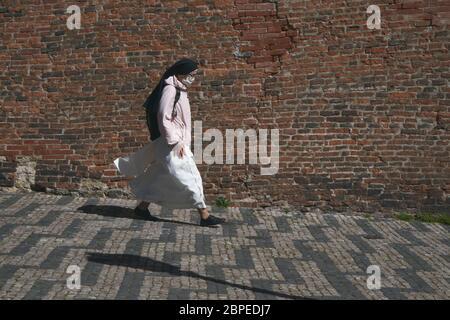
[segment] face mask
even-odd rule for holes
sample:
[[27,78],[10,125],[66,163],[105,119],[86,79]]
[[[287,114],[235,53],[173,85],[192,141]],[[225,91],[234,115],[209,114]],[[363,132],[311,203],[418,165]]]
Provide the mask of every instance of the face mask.
[[195,78],[194,76],[189,75],[189,76],[182,80],[182,82],[186,85],[190,85],[194,82]]

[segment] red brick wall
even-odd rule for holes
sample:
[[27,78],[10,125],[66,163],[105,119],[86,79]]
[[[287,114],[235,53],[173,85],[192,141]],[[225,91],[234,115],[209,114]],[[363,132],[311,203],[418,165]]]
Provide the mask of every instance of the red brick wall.
[[[449,129],[450,106],[449,3],[443,0],[411,1],[381,0],[376,2],[330,0],[314,1],[224,0],[154,1],[44,1],[45,5],[26,1],[3,1],[0,5],[0,136],[0,185],[4,187],[21,186],[25,176],[25,186],[35,190],[119,196],[127,192],[128,184],[115,170],[112,161],[143,146],[149,139],[142,104],[165,68],[184,55],[201,61],[203,73],[190,92],[193,120],[203,120],[203,129],[252,128],[278,128],[280,132],[280,168],[275,176],[260,176],[260,165],[198,165],[203,177],[207,202],[212,205],[216,196],[223,195],[237,204],[266,206],[287,203],[294,206],[318,206],[324,209],[342,210],[348,207],[365,211],[411,208],[434,211],[450,211]],[[381,30],[371,30],[366,26],[367,7],[373,3],[381,8]],[[68,30],[66,8],[73,4],[81,6],[81,30]]]

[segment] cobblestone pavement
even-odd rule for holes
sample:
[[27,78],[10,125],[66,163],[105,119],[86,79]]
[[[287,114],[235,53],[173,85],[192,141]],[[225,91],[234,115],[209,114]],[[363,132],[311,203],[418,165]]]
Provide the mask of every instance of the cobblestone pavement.
[[[228,224],[215,228],[198,227],[198,215],[195,210],[168,210],[151,204],[150,209],[159,220],[147,221],[133,217],[134,200],[61,196],[42,193],[1,193],[0,194],[0,299],[450,299],[449,226],[437,224],[412,223],[389,219],[369,220],[365,218],[335,214],[320,214],[234,208],[214,212],[228,219]],[[379,265],[381,273],[381,289],[369,290],[367,286],[367,267],[371,265]],[[81,288],[72,290],[67,287],[68,269],[69,265],[78,265],[81,271]]]

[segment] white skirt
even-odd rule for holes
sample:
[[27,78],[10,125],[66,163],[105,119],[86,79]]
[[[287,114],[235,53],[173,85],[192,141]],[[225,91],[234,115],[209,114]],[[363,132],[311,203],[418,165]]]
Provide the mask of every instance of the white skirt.
[[180,159],[161,136],[160,136],[132,154],[115,159],[114,163],[119,172],[126,177],[135,177],[129,183],[131,190],[138,200],[154,203],[165,207],[177,209],[196,208],[206,208],[205,199],[203,192],[202,179],[195,162],[194,157],[189,147],[185,147],[186,154]]

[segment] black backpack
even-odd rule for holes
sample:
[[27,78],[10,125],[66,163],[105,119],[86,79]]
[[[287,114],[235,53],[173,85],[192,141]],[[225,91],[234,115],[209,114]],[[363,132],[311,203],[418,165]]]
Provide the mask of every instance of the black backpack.
[[[158,126],[157,117],[157,110],[154,117],[151,117],[152,112],[154,112],[153,108],[147,107],[146,108],[146,121],[148,129],[149,129],[151,140],[154,140],[161,136]],[[177,115],[176,108],[176,104],[179,100],[180,96],[180,89],[176,87],[176,92],[172,113],[172,118],[173,118]]]

